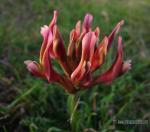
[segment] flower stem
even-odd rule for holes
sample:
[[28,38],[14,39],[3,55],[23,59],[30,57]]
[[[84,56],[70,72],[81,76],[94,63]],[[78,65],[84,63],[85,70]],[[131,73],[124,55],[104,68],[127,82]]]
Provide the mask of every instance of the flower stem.
[[78,120],[78,116],[77,109],[80,101],[80,97],[77,96],[77,94],[75,95],[69,95],[68,100],[68,105],[70,116],[70,121],[69,119],[70,123],[72,132],[76,132],[77,130]]

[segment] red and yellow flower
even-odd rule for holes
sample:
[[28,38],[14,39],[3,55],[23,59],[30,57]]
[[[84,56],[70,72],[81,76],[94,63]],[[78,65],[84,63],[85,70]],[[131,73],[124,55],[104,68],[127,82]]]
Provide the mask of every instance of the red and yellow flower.
[[[127,72],[131,67],[131,60],[123,61],[123,53],[122,38],[120,35],[118,38],[118,45],[117,54],[115,59],[113,63],[108,70],[96,76],[94,76],[91,74],[103,65],[106,57],[114,39],[120,28],[124,23],[123,19],[118,23],[109,36],[105,36],[99,44],[99,38],[100,30],[98,26],[93,32],[91,26],[93,17],[90,13],[86,14],[81,28],[81,21],[78,21],[74,29],[70,33],[70,39],[67,51],[66,51],[63,40],[56,24],[58,15],[57,11],[54,11],[54,15],[52,20],[48,26],[46,25],[41,28],[41,34],[43,38],[43,42],[40,51],[39,63],[29,60],[25,61],[26,66],[30,73],[31,73],[35,76],[40,77],[47,79],[49,83],[53,82],[62,85],[65,90],[70,93],[75,93],[80,90],[89,88],[97,84],[101,83],[105,84],[109,84],[116,78]],[[59,74],[53,67],[51,62],[53,59],[57,60],[64,72],[64,75]]]

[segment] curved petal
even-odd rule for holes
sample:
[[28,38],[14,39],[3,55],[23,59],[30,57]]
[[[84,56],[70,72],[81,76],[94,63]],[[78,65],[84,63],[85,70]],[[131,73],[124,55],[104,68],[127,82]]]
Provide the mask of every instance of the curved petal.
[[105,37],[104,38],[100,44],[98,46],[96,50],[92,59],[92,68],[91,66],[92,70],[92,71],[96,69],[104,63],[105,57],[107,53],[108,39],[109,38]]
[[66,52],[63,41],[58,30],[57,26],[54,27],[53,36],[53,47],[54,45],[53,49],[56,56],[56,58],[62,58],[62,60],[65,56],[66,58]]
[[109,50],[114,39],[115,35],[119,32],[120,28],[124,23],[124,20],[121,20],[116,26],[108,37],[108,49],[106,50]]
[[[57,11],[54,11],[53,17],[52,21],[51,21],[49,26],[45,25],[42,27],[41,26],[41,31],[40,31],[43,38],[43,42],[40,50],[40,64],[42,61],[42,57],[43,59],[44,52],[47,46],[49,36],[48,38],[49,34],[49,32],[53,32],[53,27],[56,25],[58,13]],[[54,58],[54,54],[52,49],[53,45],[51,45],[51,48],[50,55],[53,59]]]
[[85,72],[80,82],[80,84],[82,87],[86,87],[89,86],[92,81],[92,77],[91,68],[91,63],[88,61],[85,66]]
[[75,53],[75,46],[76,42],[77,38],[76,40],[77,36],[75,29],[73,29],[70,33],[70,41],[68,47],[67,55],[68,55],[71,59]]
[[51,38],[50,36],[49,41],[45,50],[43,57],[42,63],[44,74],[47,79],[49,83],[54,82],[59,82],[59,81],[61,77],[62,76],[58,74],[53,68],[51,63],[51,59],[49,53],[51,49],[51,45],[53,40],[52,36]]
[[75,30],[77,34],[77,37],[81,36],[80,35],[81,25],[81,21],[78,21],[76,25]]
[[122,71],[123,62],[122,60],[123,54],[122,43],[122,39],[120,36],[118,39],[118,49],[116,58],[113,64],[109,70],[95,78],[95,82],[94,82],[95,84],[99,83],[110,84],[113,80],[119,76],[120,76],[120,74]]
[[85,16],[84,21],[82,27],[82,32],[86,32],[86,33],[90,31],[92,22],[93,20],[93,16],[89,13],[88,12]]
[[23,62],[26,64],[26,65],[29,72],[33,75],[39,77],[44,77],[44,72],[43,74],[42,70],[40,66],[36,61],[27,60]]
[[50,31],[49,36],[47,46],[44,52],[42,62],[41,63],[44,69],[44,73],[48,81],[49,82],[54,81],[56,77],[55,77],[54,73],[54,69],[53,71],[51,61],[49,53],[53,39],[52,34]]
[[88,32],[84,37],[82,41],[82,50],[81,63],[83,60],[87,60],[87,61],[92,59],[94,52],[94,47],[97,39],[94,33],[95,32]]
[[44,39],[46,37],[49,30],[49,27],[47,25],[43,25],[45,26],[41,27],[41,31],[40,32]]
[[43,38],[43,42],[40,50],[40,64],[42,61],[43,55],[46,48],[48,39],[49,31],[49,27],[47,25],[43,25],[45,26],[41,27],[41,31],[40,32]]
[[74,61],[75,63],[76,59],[76,48],[79,42],[80,36],[81,25],[81,21],[78,21],[76,24],[75,30],[74,28],[70,33],[70,42],[69,42],[67,54],[70,60],[70,61]]
[[70,75],[71,73],[71,71],[67,61],[67,57],[66,52],[63,41],[56,25],[54,28],[53,36],[54,34],[53,39],[53,50],[56,58],[61,66],[65,72],[66,75]]
[[90,62],[93,56],[94,52],[94,47],[97,39],[94,33],[95,32],[90,32],[88,33],[84,36],[84,37],[82,41],[82,52],[81,59],[79,64],[72,74],[71,75],[71,79],[74,83],[74,81],[80,79],[78,78],[82,72],[84,66],[84,62],[88,62],[88,61]]
[[51,22],[50,23],[49,27],[52,28],[56,25],[58,14],[59,13],[55,10],[53,14],[53,18]]
[[100,28],[98,27],[96,27],[96,29],[94,31],[97,38],[99,37],[100,32]]

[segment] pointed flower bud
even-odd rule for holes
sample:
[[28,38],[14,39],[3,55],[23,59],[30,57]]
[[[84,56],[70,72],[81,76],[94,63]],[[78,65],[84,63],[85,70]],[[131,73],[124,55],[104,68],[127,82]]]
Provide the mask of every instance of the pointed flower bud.
[[82,32],[86,32],[86,33],[90,31],[92,22],[93,20],[93,16],[91,14],[87,13],[85,16],[82,28]]

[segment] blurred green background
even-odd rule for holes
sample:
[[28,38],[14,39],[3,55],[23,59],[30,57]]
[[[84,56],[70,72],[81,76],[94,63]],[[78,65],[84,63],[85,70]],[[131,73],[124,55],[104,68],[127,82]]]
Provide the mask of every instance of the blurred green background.
[[[99,26],[101,30],[100,41],[104,35],[108,35],[116,24],[122,19],[125,19],[125,24],[121,29],[119,34],[123,36],[125,59],[132,59],[132,70],[122,77],[115,80],[111,86],[98,85],[89,90],[83,91],[80,94],[80,100],[79,107],[76,113],[75,122],[75,127],[74,131],[81,132],[107,132],[111,131],[122,132],[146,132],[150,131],[150,15],[150,0],[67,0],[1,0],[0,3],[0,132],[69,132],[73,131],[69,121],[70,117],[68,95],[60,86],[53,84],[49,84],[44,80],[32,77],[28,72],[23,62],[29,59],[34,60],[38,60],[40,47],[42,42],[42,38],[40,34],[40,27],[46,24],[48,25],[53,15],[53,10],[57,9],[59,12],[58,25],[67,47],[70,30],[74,28],[75,24],[79,19],[83,20],[85,13],[89,12],[93,14],[94,18],[93,28]],[[131,125],[127,124],[118,124],[112,120],[149,120],[149,122],[142,125],[136,124]],[[111,52],[107,59],[106,69],[114,58]]]

